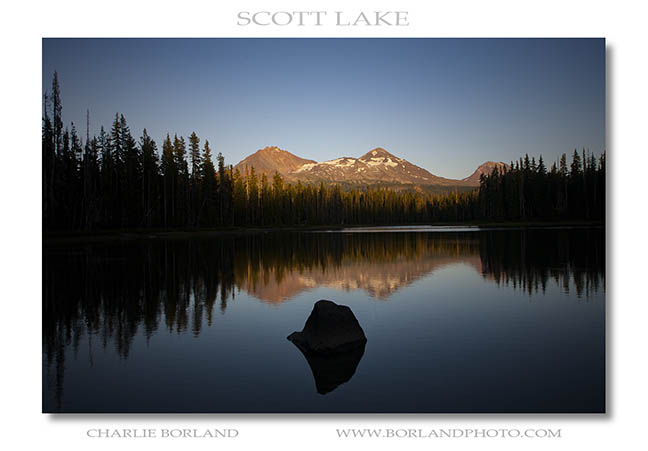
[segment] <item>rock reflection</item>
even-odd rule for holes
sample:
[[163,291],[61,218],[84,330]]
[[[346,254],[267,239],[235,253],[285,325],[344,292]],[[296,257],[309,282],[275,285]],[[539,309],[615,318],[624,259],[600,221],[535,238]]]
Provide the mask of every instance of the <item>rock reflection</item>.
[[340,385],[349,381],[354,375],[358,365],[364,354],[366,344],[363,344],[349,351],[328,355],[321,355],[305,352],[298,346],[296,346],[304,356],[308,363],[311,369],[318,394],[326,394],[334,390]]

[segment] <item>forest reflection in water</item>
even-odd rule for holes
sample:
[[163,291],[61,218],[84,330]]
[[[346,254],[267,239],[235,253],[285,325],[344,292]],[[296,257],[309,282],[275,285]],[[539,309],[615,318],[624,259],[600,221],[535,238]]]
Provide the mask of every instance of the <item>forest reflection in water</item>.
[[544,229],[427,233],[312,233],[298,232],[221,235],[202,238],[129,240],[84,244],[45,244],[43,251],[43,361],[48,376],[43,388],[56,393],[57,405],[62,403],[65,372],[66,351],[76,353],[83,336],[100,340],[104,349],[111,347],[123,359],[128,359],[134,337],[139,334],[149,338],[162,331],[199,337],[203,329],[211,326],[215,315],[227,315],[228,307],[241,292],[280,308],[301,293],[321,286],[343,291],[361,291],[377,302],[398,302],[397,292],[444,267],[458,263],[472,267],[486,282],[516,290],[523,296],[544,292],[550,283],[586,303],[592,294],[605,291],[605,229],[576,228],[550,230]]

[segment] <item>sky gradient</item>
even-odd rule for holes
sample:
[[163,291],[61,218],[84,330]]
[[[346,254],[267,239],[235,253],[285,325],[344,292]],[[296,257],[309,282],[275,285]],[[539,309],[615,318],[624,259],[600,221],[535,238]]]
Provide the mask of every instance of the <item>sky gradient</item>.
[[585,148],[597,154],[605,150],[605,40],[599,39],[43,39],[43,93],[49,91],[53,72],[58,70],[65,126],[74,121],[81,136],[85,137],[87,108],[90,112],[90,135],[97,134],[101,125],[109,130],[116,111],[123,114],[137,140],[145,127],[160,148],[166,133],[188,136],[194,130],[202,142],[207,138],[214,153],[222,152],[228,164],[235,164],[260,148],[274,145],[305,158],[322,161],[344,156],[357,157],[378,146],[439,176],[463,179],[486,160],[510,162],[526,154],[543,156],[548,166],[562,154]]

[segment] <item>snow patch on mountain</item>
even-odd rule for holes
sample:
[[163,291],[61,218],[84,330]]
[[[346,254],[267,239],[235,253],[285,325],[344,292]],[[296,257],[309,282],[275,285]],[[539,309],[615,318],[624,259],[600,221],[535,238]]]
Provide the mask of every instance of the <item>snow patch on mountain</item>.
[[391,167],[395,167],[399,165],[390,158],[382,157],[373,157],[368,161],[363,161],[370,166],[376,166],[383,165]]
[[352,166],[357,160],[354,158],[344,157],[336,159],[323,162],[319,164],[325,165],[329,165],[343,168]]
[[297,173],[305,171],[309,171],[313,169],[314,167],[318,165],[318,163],[307,163],[296,169],[294,172]]

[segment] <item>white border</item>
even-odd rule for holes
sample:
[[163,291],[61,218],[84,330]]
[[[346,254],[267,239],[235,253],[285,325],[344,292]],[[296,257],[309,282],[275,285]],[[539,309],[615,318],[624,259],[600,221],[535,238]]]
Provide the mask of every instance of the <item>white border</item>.
[[[265,2],[134,1],[112,0],[108,2],[53,0],[38,2],[8,2],[3,5],[2,50],[2,174],[0,181],[2,204],[3,271],[2,384],[2,426],[0,439],[3,449],[28,449],[34,447],[77,449],[143,448],[176,449],[180,445],[207,449],[280,448],[319,449],[366,446],[381,449],[405,446],[415,449],[478,447],[482,449],[554,449],[630,447],[641,450],[647,443],[644,425],[646,398],[646,301],[643,262],[647,250],[644,237],[635,231],[645,224],[646,156],[646,118],[648,67],[646,60],[645,14],[640,2],[566,1],[446,1],[442,2],[382,1],[330,2],[282,1]],[[608,137],[609,191],[607,304],[608,308],[609,414],[601,416],[511,415],[364,415],[238,416],[226,415],[172,416],[57,416],[41,414],[41,324],[33,325],[30,318],[40,318],[41,281],[40,200],[39,170],[40,166],[41,37],[127,37],[352,36],[413,37],[607,37],[608,72]],[[235,14],[241,10],[342,10],[347,11],[408,10],[411,26],[401,28],[283,27],[237,27]],[[561,440],[474,439],[416,440],[339,440],[334,434],[337,427],[441,428],[448,427],[563,428]],[[87,427],[237,427],[240,431],[239,438],[232,440],[95,440],[85,437]]]

